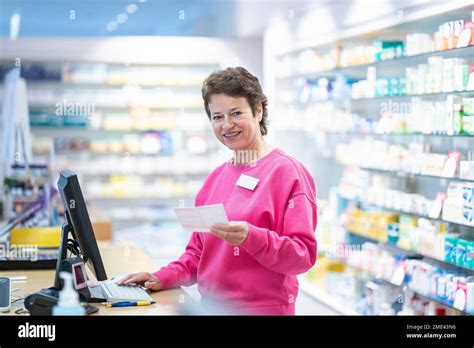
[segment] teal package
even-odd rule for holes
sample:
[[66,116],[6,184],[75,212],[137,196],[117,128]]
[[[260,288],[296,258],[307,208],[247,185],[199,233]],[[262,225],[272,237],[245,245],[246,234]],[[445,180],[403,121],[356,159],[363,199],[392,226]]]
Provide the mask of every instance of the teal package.
[[456,265],[460,266],[461,267],[465,267],[466,263],[467,243],[468,245],[469,241],[465,239],[458,239],[456,246],[456,254],[455,252],[456,258]]
[[474,240],[470,240],[472,241],[468,241],[466,248],[465,265],[466,268],[474,270]]
[[456,251],[458,238],[453,236],[447,236],[445,239],[445,262],[456,264]]

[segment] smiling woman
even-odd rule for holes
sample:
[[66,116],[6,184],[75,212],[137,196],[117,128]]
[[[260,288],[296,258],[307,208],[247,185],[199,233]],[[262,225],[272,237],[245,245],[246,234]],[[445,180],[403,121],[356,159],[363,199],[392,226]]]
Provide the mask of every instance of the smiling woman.
[[127,276],[120,282],[126,284],[134,282],[154,290],[168,289],[176,286],[197,284],[204,304],[219,302],[225,311],[240,314],[293,315],[295,311],[295,302],[298,292],[297,274],[303,273],[314,265],[317,252],[317,245],[314,233],[317,223],[316,190],[312,176],[297,160],[267,143],[263,138],[267,133],[267,100],[257,78],[241,67],[213,72],[203,83],[202,94],[206,111],[217,139],[234,153],[234,157],[217,168],[209,175],[194,201],[196,206],[223,204],[230,223],[213,225],[208,233],[193,233],[184,253],[178,260],[154,273],[143,272]]

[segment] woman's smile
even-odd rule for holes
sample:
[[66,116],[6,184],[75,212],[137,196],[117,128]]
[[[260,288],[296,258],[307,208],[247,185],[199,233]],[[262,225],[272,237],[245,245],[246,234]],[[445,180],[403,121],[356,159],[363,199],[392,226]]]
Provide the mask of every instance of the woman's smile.
[[223,137],[227,139],[225,140],[231,141],[236,140],[236,138],[243,132],[239,131],[236,131],[238,132],[228,132],[223,134]]

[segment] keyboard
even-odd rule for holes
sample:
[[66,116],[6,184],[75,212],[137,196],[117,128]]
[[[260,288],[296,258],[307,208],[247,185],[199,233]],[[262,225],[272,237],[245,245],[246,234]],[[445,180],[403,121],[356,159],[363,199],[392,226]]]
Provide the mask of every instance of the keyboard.
[[154,301],[142,287],[134,285],[121,286],[117,285],[114,281],[107,280],[99,283],[106,296],[107,302],[132,301]]

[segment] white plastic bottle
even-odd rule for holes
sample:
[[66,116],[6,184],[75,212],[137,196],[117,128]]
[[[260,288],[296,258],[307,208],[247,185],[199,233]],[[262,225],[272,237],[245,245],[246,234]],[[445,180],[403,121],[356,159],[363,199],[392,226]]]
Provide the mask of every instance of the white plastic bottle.
[[63,279],[63,288],[59,293],[59,299],[57,305],[53,307],[53,315],[70,315],[81,316],[85,315],[85,310],[80,304],[79,298],[79,294],[74,290],[72,280],[72,275],[67,272],[62,272],[58,275]]

